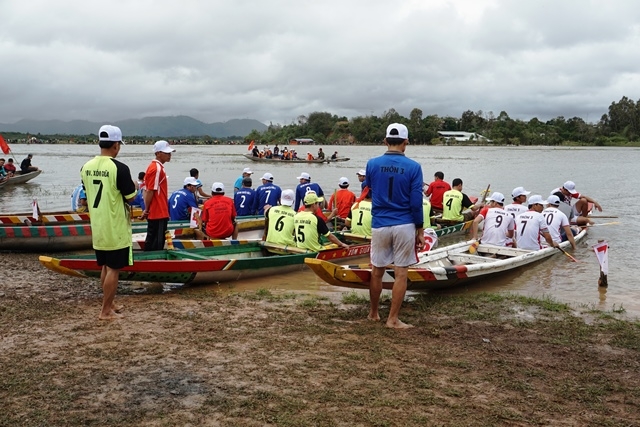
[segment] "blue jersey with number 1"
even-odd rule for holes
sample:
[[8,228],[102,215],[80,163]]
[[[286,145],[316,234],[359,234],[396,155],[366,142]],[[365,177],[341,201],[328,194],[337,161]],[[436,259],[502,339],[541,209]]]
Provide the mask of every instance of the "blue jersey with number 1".
[[372,228],[377,228],[414,223],[418,229],[423,227],[422,193],[423,176],[420,164],[413,160],[406,157],[403,153],[388,152],[383,155],[369,160],[366,167],[366,183],[372,190]]

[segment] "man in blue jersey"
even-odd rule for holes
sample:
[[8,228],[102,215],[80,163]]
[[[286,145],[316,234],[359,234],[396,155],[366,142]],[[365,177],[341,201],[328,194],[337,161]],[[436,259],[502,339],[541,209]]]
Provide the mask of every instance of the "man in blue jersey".
[[279,204],[282,191],[280,187],[274,184],[273,185],[274,178],[272,174],[267,172],[262,176],[262,185],[256,189],[257,205],[257,211],[258,215],[263,215],[268,208]]
[[252,188],[252,180],[249,176],[242,179],[242,188],[236,192],[234,196],[234,203],[237,216],[246,216],[255,215],[257,202],[256,193]]
[[370,311],[368,318],[375,321],[379,320],[379,302],[382,289],[382,278],[388,265],[393,264],[395,280],[392,291],[392,302],[386,327],[401,329],[413,327],[399,320],[398,315],[406,292],[408,267],[418,261],[417,253],[424,245],[422,195],[423,176],[420,164],[408,158],[404,154],[408,142],[408,130],[405,125],[394,123],[387,127],[385,143],[389,148],[384,155],[369,160],[366,167],[366,183],[372,193],[372,229],[371,252],[372,275],[370,285]]
[[198,182],[194,177],[188,176],[183,183],[183,188],[172,193],[168,200],[170,220],[175,221],[182,221],[190,219],[190,210],[198,207],[195,194],[197,189]]
[[307,192],[311,191],[315,191],[316,195],[322,198],[324,195],[323,191],[319,185],[319,184],[311,182],[311,178],[309,174],[304,172],[296,179],[299,179],[299,184],[296,188],[296,198],[295,202],[294,209],[297,212],[301,203],[304,199]]

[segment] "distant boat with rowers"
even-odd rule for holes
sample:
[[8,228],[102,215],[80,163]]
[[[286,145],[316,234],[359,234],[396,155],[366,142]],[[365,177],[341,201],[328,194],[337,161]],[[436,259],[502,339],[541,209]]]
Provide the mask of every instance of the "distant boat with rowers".
[[9,187],[9,186],[23,184],[35,178],[41,174],[43,170],[37,170],[26,173],[23,173],[17,170],[14,175],[5,181],[3,181],[2,186]]
[[329,158],[308,160],[299,158],[286,160],[278,157],[270,158],[255,156],[251,154],[244,154],[242,155],[252,161],[259,162],[275,162],[284,164],[291,163],[328,163],[335,162],[348,161],[351,159],[347,157],[338,157],[334,159]]

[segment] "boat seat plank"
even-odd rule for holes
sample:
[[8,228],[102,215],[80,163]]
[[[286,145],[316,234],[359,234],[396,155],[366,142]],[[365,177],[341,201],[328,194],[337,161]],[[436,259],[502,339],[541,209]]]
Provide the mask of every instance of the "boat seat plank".
[[507,247],[502,247],[490,245],[481,245],[477,249],[478,253],[494,255],[499,255],[508,257],[512,257],[522,255],[527,253],[531,253],[533,251],[523,249]]
[[203,260],[208,260],[212,259],[211,257],[198,254],[190,252],[188,252],[180,250],[172,250],[168,251],[170,257],[177,259]]
[[475,255],[469,254],[452,254],[448,257],[453,263],[457,265],[462,264],[475,264],[482,263],[495,262],[497,258],[492,258]]

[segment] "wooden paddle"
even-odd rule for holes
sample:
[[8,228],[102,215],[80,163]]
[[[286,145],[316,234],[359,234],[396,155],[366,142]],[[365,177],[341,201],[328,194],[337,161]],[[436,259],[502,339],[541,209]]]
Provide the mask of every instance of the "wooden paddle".
[[[479,241],[476,241],[470,245],[468,251],[471,254],[475,254],[479,245]],[[490,188],[490,184],[489,184],[486,189],[481,194],[482,198],[481,199],[480,204],[483,204],[486,199],[488,192],[489,194]]]
[[615,222],[611,222],[598,224],[594,224],[586,225],[588,227],[602,226],[613,225],[618,225],[621,223],[617,221]]
[[557,249],[561,251],[563,253],[574,262],[581,262],[575,258],[562,248],[561,247],[557,247]]

